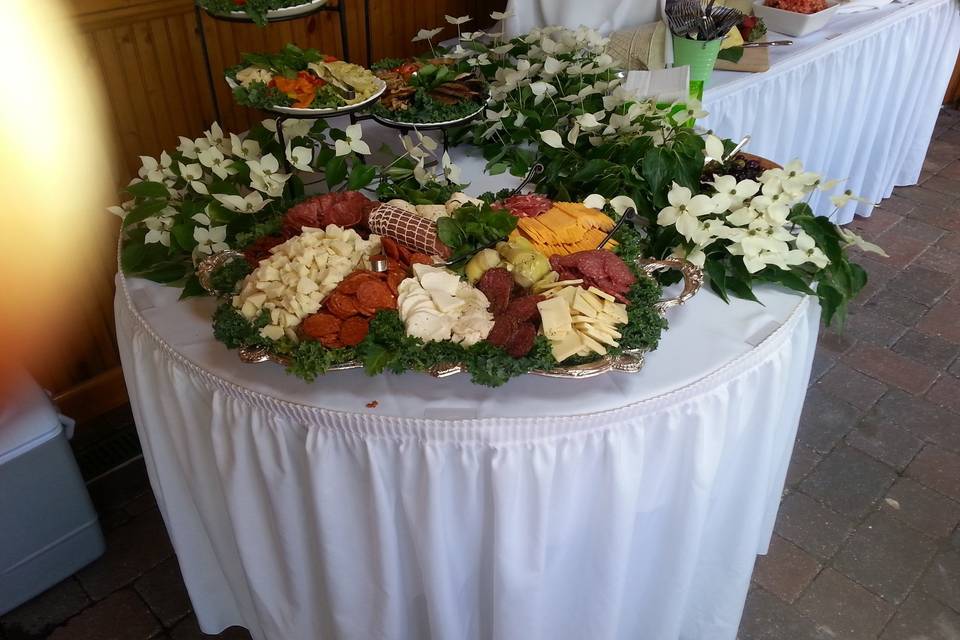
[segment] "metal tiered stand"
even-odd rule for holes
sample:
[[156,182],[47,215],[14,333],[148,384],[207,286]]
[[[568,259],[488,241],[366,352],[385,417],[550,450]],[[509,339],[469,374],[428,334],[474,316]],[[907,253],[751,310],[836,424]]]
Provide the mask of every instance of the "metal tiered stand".
[[[406,132],[413,131],[437,131],[441,133],[444,152],[448,147],[448,130],[465,125],[482,113],[482,108],[475,113],[453,121],[430,123],[403,123],[369,113],[358,114],[359,108],[351,110],[341,109],[337,113],[323,114],[307,113],[299,114],[271,112],[276,122],[277,132],[282,149],[286,147],[282,124],[288,119],[324,119],[348,115],[352,123],[371,119],[387,127]],[[315,0],[307,4],[267,12],[266,23],[282,22],[310,17],[321,11],[338,12],[343,59],[349,62],[349,40],[346,22],[346,0],[337,0],[336,5],[331,5],[329,0]],[[216,20],[241,23],[253,23],[252,19],[241,11],[224,14],[207,11],[196,1],[195,6],[196,22],[217,120],[221,120],[221,114],[214,77],[209,55],[203,20],[203,12]],[[369,0],[364,0],[364,26],[367,62],[372,64],[372,50]],[[289,162],[284,153],[283,161],[289,171]]]

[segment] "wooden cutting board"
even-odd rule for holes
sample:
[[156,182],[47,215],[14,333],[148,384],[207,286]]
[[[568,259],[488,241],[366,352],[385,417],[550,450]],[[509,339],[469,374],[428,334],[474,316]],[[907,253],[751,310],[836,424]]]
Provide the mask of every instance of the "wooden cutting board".
[[761,47],[757,48],[745,48],[741,60],[736,63],[720,59],[718,59],[715,65],[715,69],[720,70],[744,72],[762,72],[766,71],[770,68],[769,47]]

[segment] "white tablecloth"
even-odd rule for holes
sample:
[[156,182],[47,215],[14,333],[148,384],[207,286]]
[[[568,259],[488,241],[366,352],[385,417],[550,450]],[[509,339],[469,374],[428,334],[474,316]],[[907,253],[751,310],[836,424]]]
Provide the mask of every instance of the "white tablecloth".
[[[826,28],[803,38],[795,38],[795,46],[770,49],[771,70],[758,74],[716,71],[704,95],[705,108],[711,115],[699,123],[735,140],[751,133],[750,151],[783,162],[800,157],[808,168],[833,178],[846,178],[849,189],[875,203],[890,195],[895,186],[917,183],[941,103],[960,48],[960,14],[956,0],[919,0],[911,5],[894,3],[876,11],[846,15],[834,15]],[[853,214],[869,215],[872,205],[853,202],[832,218],[843,224],[853,219]],[[818,213],[825,215],[833,213],[828,199],[813,202]],[[771,32],[769,39],[787,38]]]
[[[524,376],[496,390],[472,385],[464,375],[437,381],[420,374],[365,376],[361,371],[332,372],[311,385],[287,375],[276,364],[243,365],[211,336],[212,299],[177,300],[178,291],[141,280],[119,278],[115,309],[121,358],[147,466],[201,628],[210,634],[232,625],[246,626],[257,640],[734,640],[756,554],[767,551],[811,366],[820,315],[815,300],[771,288],[758,291],[765,306],[739,301],[728,306],[707,290],[669,314],[670,328],[639,374],[611,374],[580,381]],[[466,175],[476,176],[481,160],[456,154]],[[472,190],[502,187],[504,177],[476,179]],[[365,126],[365,136],[393,137]]]
[[[704,95],[704,107],[711,115],[698,123],[736,141],[748,134],[753,137],[748,150],[783,163],[800,157],[808,168],[829,177],[847,179],[847,187],[873,203],[889,196],[895,186],[917,183],[942,100],[960,48],[960,14],[956,0],[918,0],[911,5],[895,3],[878,10],[848,15],[834,15],[825,29],[800,39],[769,32],[768,39],[794,39],[795,45],[770,49],[771,69],[763,73],[715,72]],[[518,15],[507,23],[513,33],[553,23],[573,27],[584,24],[606,31],[624,29],[657,19],[657,2],[627,2],[620,0],[563,1],[543,0],[512,0],[510,5]],[[817,213],[847,224],[855,214],[870,215],[871,203],[852,203],[835,214],[827,198],[815,198],[812,203]]]

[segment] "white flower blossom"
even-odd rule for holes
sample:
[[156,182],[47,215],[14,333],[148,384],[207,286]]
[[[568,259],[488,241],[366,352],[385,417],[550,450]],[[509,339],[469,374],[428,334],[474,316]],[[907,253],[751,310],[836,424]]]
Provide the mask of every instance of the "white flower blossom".
[[450,24],[459,26],[468,22],[472,19],[470,16],[466,16],[454,17],[449,15],[445,15],[444,17],[446,21]]
[[813,263],[818,269],[822,269],[829,265],[830,261],[820,248],[817,247],[812,237],[801,231],[795,238],[796,249],[791,250],[786,254],[785,261],[787,265],[797,265],[805,263]]
[[300,137],[307,137],[316,122],[316,119],[309,119],[291,118],[283,121],[283,128],[284,136],[288,139],[292,139]]
[[716,213],[722,213],[735,208],[739,208],[745,200],[755,195],[762,188],[759,183],[748,179],[738,182],[734,176],[725,175],[717,177],[710,183],[716,191],[713,199],[717,206]]
[[411,40],[412,42],[425,41],[429,41],[443,30],[444,27],[438,27],[433,29],[420,29],[415,37]]
[[845,206],[851,201],[856,201],[871,204],[869,200],[856,196],[849,189],[837,196],[833,196],[829,199],[833,205],[838,208],[841,208]]
[[270,201],[263,198],[259,191],[252,191],[245,196],[220,194],[213,194],[213,197],[227,208],[233,211],[241,213],[256,213],[263,209]]
[[208,227],[198,226],[194,228],[193,238],[197,243],[196,251],[206,254],[210,254],[228,250],[230,246],[225,242],[227,226]]
[[889,257],[887,253],[878,245],[867,241],[855,233],[842,227],[838,227],[838,231],[843,238],[847,246],[855,246],[864,251],[878,254],[884,257]]
[[250,160],[259,158],[261,151],[260,145],[256,140],[250,139],[242,139],[235,134],[230,134],[231,144],[231,150],[232,154],[245,160]]
[[170,229],[172,228],[174,220],[172,216],[166,215],[162,215],[148,218],[144,221],[148,230],[144,238],[144,243],[149,244],[158,243],[168,247],[170,246]]
[[225,179],[230,175],[237,172],[230,165],[233,163],[228,162],[219,148],[215,146],[211,147],[203,151],[198,154],[198,159],[202,165],[209,168],[221,179]]
[[290,174],[283,174],[279,172],[279,161],[271,153],[258,160],[252,160],[247,163],[250,169],[251,187],[266,194],[271,197],[278,197],[282,194],[285,182],[290,178]]
[[662,209],[658,215],[657,223],[661,226],[675,225],[679,233],[689,239],[699,226],[698,218],[713,212],[715,206],[710,197],[703,194],[693,195],[689,188],[681,186],[674,182],[671,189],[668,193],[669,206]]
[[335,150],[336,156],[343,156],[353,152],[365,155],[372,153],[369,147],[362,139],[362,129],[360,123],[356,123],[348,126],[345,131],[346,140],[335,140]]
[[502,12],[494,11],[490,13],[490,18],[496,21],[504,20],[512,17],[516,14],[512,11],[506,11]]
[[461,176],[461,169],[451,161],[449,154],[445,151],[442,156],[442,160],[441,162],[443,171],[445,176],[450,183],[459,183]]
[[310,164],[313,158],[313,152],[310,148],[302,146],[291,148],[291,145],[288,141],[286,149],[286,157],[291,166],[301,171],[312,172],[313,168]]

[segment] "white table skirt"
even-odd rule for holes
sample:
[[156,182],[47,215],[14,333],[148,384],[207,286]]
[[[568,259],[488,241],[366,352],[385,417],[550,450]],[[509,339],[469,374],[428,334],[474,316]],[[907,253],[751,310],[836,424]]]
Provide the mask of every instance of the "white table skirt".
[[815,300],[772,289],[760,289],[765,306],[738,301],[729,306],[707,291],[670,313],[671,327],[642,372],[575,381],[523,376],[496,390],[471,385],[463,375],[438,381],[419,374],[367,377],[359,371],[331,373],[310,385],[286,375],[275,364],[243,365],[210,335],[211,299],[178,302],[176,290],[120,276],[115,309],[122,362],[149,475],[201,627],[210,633],[241,624],[258,640],[463,640],[699,640],[734,639],[756,554],[767,550],[811,365],[820,315]]
[[[917,0],[911,5],[895,3],[876,11],[833,16],[825,29],[800,39],[770,32],[767,39],[793,39],[795,45],[770,49],[771,69],[763,73],[714,72],[704,96],[704,107],[711,115],[697,123],[735,140],[751,134],[750,151],[783,163],[799,157],[812,170],[832,178],[847,179],[848,187],[873,203],[890,196],[895,186],[917,183],[947,85],[960,49],[960,14],[956,0]],[[550,24],[572,27],[584,24],[607,32],[657,20],[658,1],[628,2],[621,0],[512,0],[510,4],[517,14],[507,22],[511,34]],[[873,206],[867,203],[851,203],[832,216],[837,223],[849,223],[855,214],[869,216]],[[811,202],[819,215],[834,214],[829,199],[817,197]]]

